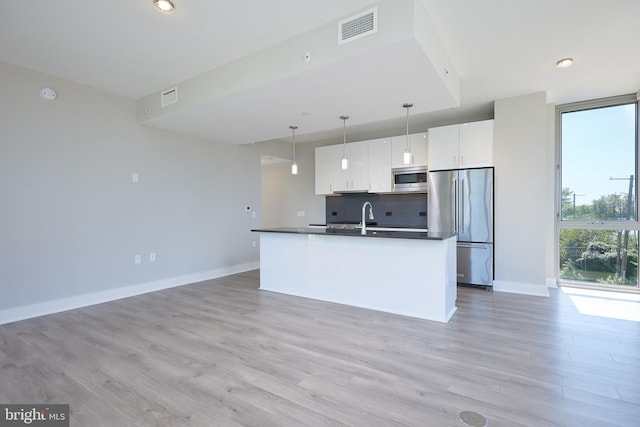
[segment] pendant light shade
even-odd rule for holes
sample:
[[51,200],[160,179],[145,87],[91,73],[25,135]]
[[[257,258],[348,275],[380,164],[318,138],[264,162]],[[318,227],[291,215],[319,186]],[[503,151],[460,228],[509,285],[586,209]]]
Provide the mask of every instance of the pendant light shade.
[[403,108],[406,108],[406,144],[405,149],[403,155],[403,162],[406,166],[411,164],[412,157],[410,140],[409,133],[409,110],[414,104],[408,103],[403,104]]
[[409,165],[411,162],[411,158],[412,154],[410,150],[409,149],[405,149],[403,155],[403,162],[405,165]]
[[341,160],[341,167],[344,171],[348,169],[348,160],[346,154],[346,120],[349,119],[349,116],[340,116],[340,119],[343,120],[343,156]]
[[291,168],[291,174],[293,175],[297,175],[298,173],[298,166],[296,162],[296,153],[295,148],[296,144],[295,137],[295,132],[298,127],[294,125],[292,125],[289,127],[292,131],[293,153],[293,162]]

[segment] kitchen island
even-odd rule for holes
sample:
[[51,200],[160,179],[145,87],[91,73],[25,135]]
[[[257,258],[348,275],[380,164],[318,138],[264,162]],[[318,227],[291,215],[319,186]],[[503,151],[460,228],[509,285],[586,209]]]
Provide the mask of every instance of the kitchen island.
[[359,230],[327,230],[319,228],[271,228],[251,230],[260,233],[260,289],[398,314],[441,322],[448,322],[456,310],[456,238],[454,234],[399,231],[378,231],[371,228],[366,235],[361,235]]

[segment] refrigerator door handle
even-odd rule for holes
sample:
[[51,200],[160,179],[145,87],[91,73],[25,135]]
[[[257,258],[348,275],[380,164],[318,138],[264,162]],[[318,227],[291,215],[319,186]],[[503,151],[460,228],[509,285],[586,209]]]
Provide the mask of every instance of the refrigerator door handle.
[[487,249],[489,248],[488,244],[476,243],[472,243],[458,242],[457,245],[458,247],[473,248],[483,249]]
[[459,208],[458,203],[455,203],[456,198],[458,195],[458,181],[457,177],[454,176],[453,180],[454,182],[454,196],[453,198],[455,207],[454,210],[454,231],[457,235],[458,234],[459,228]]
[[459,213],[459,217],[461,233],[464,233],[464,222],[465,224],[464,217],[465,212],[464,207],[464,178],[460,179],[459,193],[460,201],[459,206],[460,204]]

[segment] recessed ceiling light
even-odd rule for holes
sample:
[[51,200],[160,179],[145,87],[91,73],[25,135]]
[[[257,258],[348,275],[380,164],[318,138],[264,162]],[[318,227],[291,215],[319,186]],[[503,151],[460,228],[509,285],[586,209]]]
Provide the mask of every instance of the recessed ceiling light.
[[574,60],[573,58],[567,57],[569,58],[564,58],[557,61],[556,63],[556,67],[561,68],[565,68],[570,66],[573,64]]
[[154,0],[154,8],[160,12],[164,14],[169,14],[173,13],[174,9],[174,7],[173,3],[169,0]]

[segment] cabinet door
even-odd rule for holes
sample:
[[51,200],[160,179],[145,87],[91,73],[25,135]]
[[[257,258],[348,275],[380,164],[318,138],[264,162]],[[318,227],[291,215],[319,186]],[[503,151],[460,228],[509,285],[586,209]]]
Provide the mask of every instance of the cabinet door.
[[412,164],[404,164],[404,152],[407,146],[407,136],[405,135],[400,136],[395,136],[391,138],[392,142],[392,168],[402,167],[406,167]]
[[460,125],[459,155],[459,159],[460,168],[482,167],[493,166],[493,120],[486,120],[484,121],[473,122]]
[[428,158],[427,137],[427,133],[409,134],[409,145],[411,153],[411,159],[409,164],[404,164],[404,152],[407,147],[407,135],[397,136],[392,138],[392,168],[412,166],[426,166]]
[[348,144],[349,150],[349,191],[368,191],[369,187],[369,175],[368,152],[368,141],[352,142]]
[[323,147],[319,147],[315,148],[315,195],[325,195],[333,193],[333,168],[334,154],[335,150],[333,146],[327,146]]
[[[332,162],[333,166],[333,192],[349,191],[351,188],[351,170],[353,167],[353,163],[351,153],[351,148],[350,143],[343,147],[343,143],[338,145],[330,146],[334,149]],[[348,162],[348,169],[341,169],[341,160],[344,155],[346,155]]]
[[430,128],[428,132],[428,156],[429,162],[428,166],[430,171],[437,170],[454,169],[458,168],[459,127],[459,125],[451,125],[442,127]]
[[428,134],[425,132],[422,133],[414,134],[410,135],[410,139],[412,156],[412,165],[421,166],[428,166],[428,143],[427,138]]
[[391,138],[387,138],[369,141],[369,192],[376,193],[392,192],[392,177],[391,170],[392,166],[391,159]]

